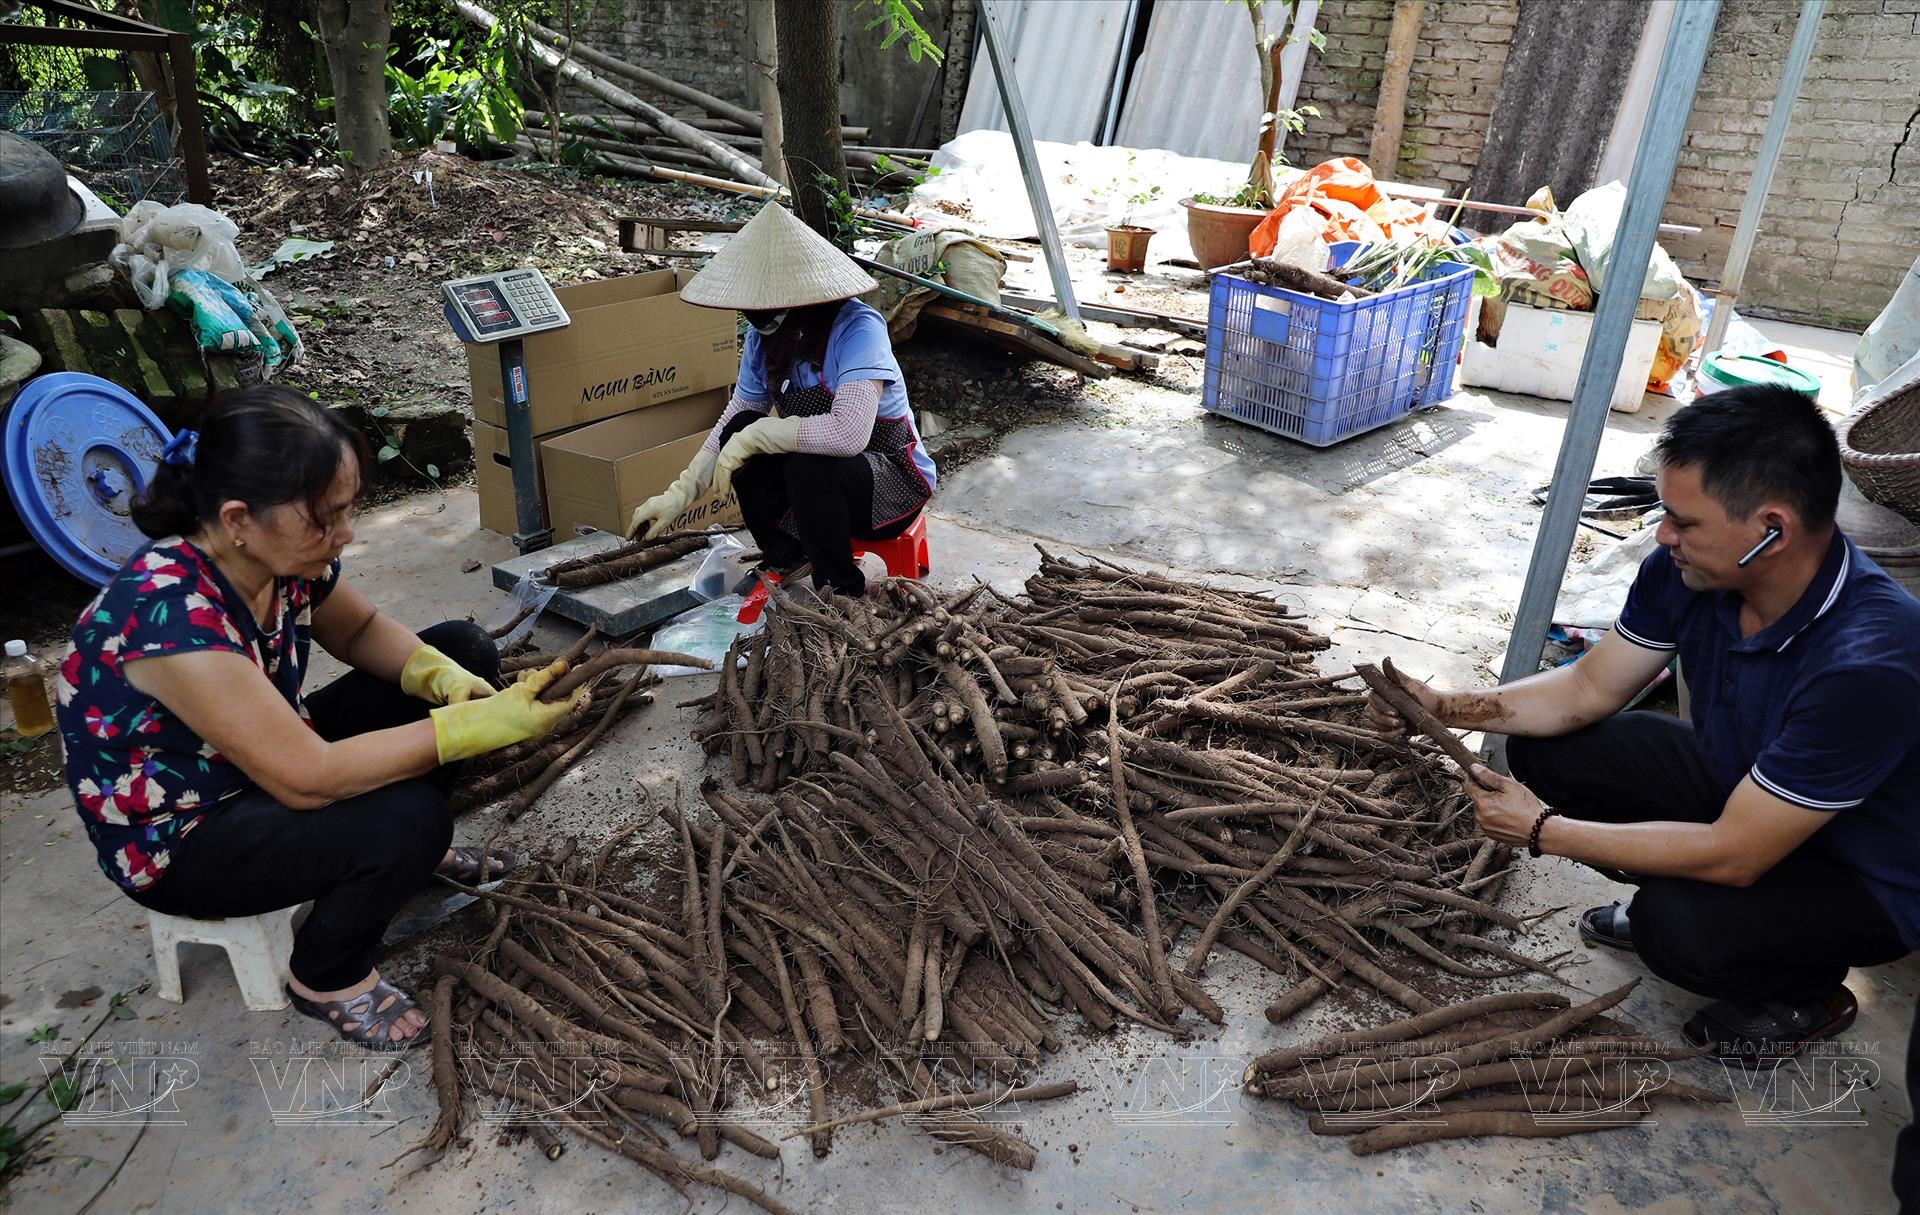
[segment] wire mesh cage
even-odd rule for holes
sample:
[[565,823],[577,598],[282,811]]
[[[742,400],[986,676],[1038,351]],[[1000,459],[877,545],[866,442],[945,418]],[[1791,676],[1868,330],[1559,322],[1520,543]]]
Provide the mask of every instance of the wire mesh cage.
[[150,91],[31,91],[0,91],[0,127],[34,141],[56,157],[104,201],[123,212],[134,203],[148,198],[169,206],[186,198],[182,160],[174,154],[164,111]]

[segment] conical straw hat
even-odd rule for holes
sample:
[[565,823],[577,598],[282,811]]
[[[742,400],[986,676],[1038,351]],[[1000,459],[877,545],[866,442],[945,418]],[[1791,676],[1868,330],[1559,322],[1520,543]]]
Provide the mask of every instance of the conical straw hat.
[[695,305],[738,310],[780,310],[842,300],[874,290],[878,283],[836,247],[777,202],[766,205],[683,287],[680,298]]

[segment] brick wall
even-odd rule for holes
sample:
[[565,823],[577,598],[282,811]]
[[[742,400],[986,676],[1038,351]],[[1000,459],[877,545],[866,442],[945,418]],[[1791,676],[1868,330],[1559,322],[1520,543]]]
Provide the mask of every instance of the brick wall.
[[[1378,172],[1411,183],[1443,187],[1453,196],[1466,187],[1483,144],[1517,15],[1519,0],[1428,0],[1410,73],[1404,134],[1399,160],[1391,170],[1376,165]],[[1306,130],[1287,139],[1288,161],[1306,167],[1335,155],[1367,158],[1383,60],[1394,7],[1393,0],[1325,0],[1317,24],[1326,37],[1325,52],[1310,53],[1295,104],[1319,107],[1320,117],[1306,119]]]
[[[1858,329],[1885,305],[1920,248],[1920,88],[1913,83],[1920,58],[1920,0],[1830,0],[1756,240],[1742,295],[1742,312]],[[1663,218],[1704,228],[1700,237],[1672,237],[1663,242],[1697,286],[1716,285],[1772,104],[1800,6],[1790,0],[1724,0]],[[1485,138],[1521,0],[1428,0],[1409,85],[1405,134],[1393,178],[1445,188],[1454,197],[1468,183]],[[1322,112],[1286,143],[1290,162],[1307,166],[1332,156],[1367,156],[1393,1],[1324,0],[1318,24],[1327,39],[1326,51],[1309,56],[1296,104],[1315,104]]]
[[[747,91],[747,8],[745,0],[576,0],[575,29],[579,38],[593,47],[729,101],[751,105]],[[644,87],[614,76],[613,82],[673,113],[698,112],[683,101],[656,95]],[[563,105],[582,112],[609,112],[610,106],[570,88],[563,95]]]
[[[1830,0],[1786,137],[1742,290],[1742,312],[1860,329],[1883,308],[1920,249],[1920,92],[1915,65],[1920,59],[1920,0]],[[1774,0],[1725,0],[1688,128],[1664,218],[1703,227],[1703,234],[1664,242],[1693,281],[1704,288],[1716,283],[1731,239],[1795,27],[1798,5]]]

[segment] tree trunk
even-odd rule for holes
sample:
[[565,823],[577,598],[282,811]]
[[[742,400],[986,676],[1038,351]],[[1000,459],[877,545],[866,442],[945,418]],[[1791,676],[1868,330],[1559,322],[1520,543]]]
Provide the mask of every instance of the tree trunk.
[[781,158],[783,145],[783,121],[778,88],[778,48],[774,0],[748,0],[748,19],[751,47],[748,69],[752,87],[751,96],[761,107],[761,163],[763,172],[783,184],[787,184],[787,174]]
[[[1256,50],[1259,57],[1263,109],[1257,150],[1251,164],[1248,182],[1251,189],[1250,205],[1257,207],[1271,205],[1273,194],[1272,165],[1280,123],[1278,104],[1282,89],[1281,60],[1298,0],[1250,0],[1248,7],[1254,29]],[[1279,15],[1277,25],[1272,16],[1277,9]]]
[[934,143],[937,147],[955,138],[969,80],[973,54],[975,15],[974,0],[951,0],[948,29],[949,33],[947,55],[943,65],[946,79],[943,83],[939,122]]
[[1406,98],[1412,61],[1416,50],[1426,0],[1397,0],[1389,36],[1378,94],[1368,160],[1378,178],[1396,178],[1399,149],[1403,140]]
[[783,123],[783,154],[797,214],[818,233],[834,238],[832,197],[847,190],[839,108],[839,80],[837,8],[836,0],[774,0],[779,70],[778,91]]
[[384,72],[391,29],[391,0],[312,0],[319,31],[326,50],[334,97],[334,113],[340,150],[350,171],[363,170],[392,159],[394,152],[389,126]]

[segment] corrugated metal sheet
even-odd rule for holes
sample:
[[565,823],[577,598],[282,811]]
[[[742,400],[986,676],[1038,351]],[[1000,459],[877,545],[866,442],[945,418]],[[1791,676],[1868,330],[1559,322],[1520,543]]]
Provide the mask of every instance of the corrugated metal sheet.
[[[1237,161],[1250,160],[1257,145],[1262,101],[1251,20],[1244,5],[1213,0],[1159,0],[1153,7],[1145,47],[1132,75],[1115,142],[1131,147],[1165,149],[1186,155]],[[1318,0],[1302,0],[1294,28],[1297,38],[1283,53],[1282,107],[1292,104],[1307,48],[1305,34],[1317,16]]]
[[[1035,140],[1069,143],[1099,140],[1131,0],[1001,0],[995,6],[1006,42],[1012,46],[1016,76]],[[977,51],[958,130],[1007,129],[991,64],[983,46]]]

